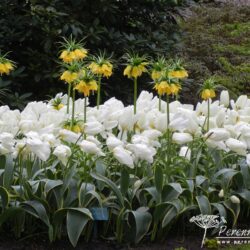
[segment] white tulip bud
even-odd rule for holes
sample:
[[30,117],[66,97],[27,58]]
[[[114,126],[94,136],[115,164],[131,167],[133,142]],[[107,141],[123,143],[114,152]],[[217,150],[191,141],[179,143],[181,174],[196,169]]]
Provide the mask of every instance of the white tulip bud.
[[222,198],[224,197],[224,191],[225,190],[221,189],[218,195],[221,199]]
[[240,200],[237,196],[233,195],[230,197],[231,202],[236,204],[240,204]]
[[223,90],[220,95],[220,104],[224,105],[224,107],[228,107],[229,105],[229,100],[230,102],[229,97],[229,92],[227,90]]

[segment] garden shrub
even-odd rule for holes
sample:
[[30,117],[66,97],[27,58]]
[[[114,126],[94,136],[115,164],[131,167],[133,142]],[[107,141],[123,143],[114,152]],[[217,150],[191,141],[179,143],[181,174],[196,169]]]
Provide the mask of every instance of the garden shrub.
[[[68,1],[48,0],[43,1],[35,0],[24,1],[10,0],[5,0],[0,3],[1,20],[0,37],[1,41],[0,50],[11,51],[10,58],[18,63],[18,67],[25,67],[21,75],[16,79],[12,81],[12,89],[18,92],[34,92],[33,98],[44,99],[44,95],[53,95],[64,88],[59,80],[57,58],[59,53],[58,48],[58,42],[62,41],[62,36],[67,37],[71,35],[77,40],[84,39],[87,48],[93,53],[97,52],[104,49],[110,54],[114,51],[114,58],[118,58],[127,50],[133,50],[142,53],[153,55],[157,53],[166,53],[172,50],[179,38],[178,31],[175,26],[176,18],[178,14],[179,6],[191,1],[164,0],[160,1],[149,0],[145,1],[124,1],[106,0],[100,1],[72,0]],[[121,69],[118,68],[114,77],[108,81],[105,96],[111,96],[115,95],[129,103],[132,99],[132,95],[130,95],[130,82],[125,80],[120,73]]]
[[193,9],[193,15],[187,20],[181,23],[182,28],[185,33],[182,50],[182,54],[188,63],[189,71],[193,73],[189,76],[194,79],[194,83],[198,83],[203,80],[199,77],[201,76],[205,77],[216,73],[219,83],[229,89],[233,94],[237,95],[241,93],[250,94],[250,23],[250,12],[249,8],[232,6],[228,6],[218,7],[205,5],[205,6]]

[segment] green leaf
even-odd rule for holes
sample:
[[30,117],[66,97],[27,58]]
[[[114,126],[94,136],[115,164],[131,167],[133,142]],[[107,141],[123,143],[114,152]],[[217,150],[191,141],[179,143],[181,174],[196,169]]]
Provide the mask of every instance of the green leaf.
[[196,183],[194,183],[198,186],[200,186],[208,179],[206,177],[199,175],[200,176],[196,176],[195,181],[196,179]]
[[178,183],[171,183],[167,185],[166,184],[163,188],[162,195],[162,201],[170,201],[178,198],[179,196],[183,191],[183,190],[180,184]]
[[157,223],[161,221],[166,213],[167,209],[168,210],[170,206],[171,205],[168,202],[162,203],[156,206],[154,210],[153,216],[154,220],[154,223]]
[[241,190],[236,192],[236,194],[237,194],[247,202],[250,204],[250,191],[247,189],[243,189]]
[[237,222],[237,221],[240,211],[240,204],[237,204],[233,203],[229,200],[225,201],[223,203],[227,209],[231,212],[234,218],[233,221],[233,227]]
[[160,194],[162,192],[163,184],[163,171],[161,166],[160,165],[159,163],[157,166],[156,164],[154,176],[155,184],[157,190]]
[[107,178],[99,174],[95,173],[91,173],[91,176],[95,179],[103,182],[110,187],[113,192],[114,192],[117,197],[119,203],[123,208],[124,206],[124,199],[122,194],[120,190],[118,189],[116,184]]
[[201,214],[208,215],[212,214],[211,213],[211,206],[209,201],[207,197],[203,195],[199,196],[196,196],[196,198],[198,205],[200,209]]
[[226,220],[227,216],[227,212],[225,208],[222,204],[218,203],[211,203],[212,206],[216,208],[215,209],[219,212],[220,217],[224,217]]
[[152,217],[150,213],[148,212],[148,208],[142,207],[141,207],[136,210],[137,211],[132,211],[130,212],[133,216],[135,223],[135,228],[134,233],[135,231],[134,237],[135,243],[138,243],[148,231],[150,227],[152,221]]
[[160,196],[156,189],[156,187],[151,187],[143,189],[150,194],[154,201],[159,202],[160,200]]
[[46,181],[46,183],[44,187],[44,191],[47,193],[51,191],[53,189],[59,186],[63,185],[63,181],[61,180],[50,180]]
[[130,180],[128,171],[124,168],[123,168],[121,172],[120,185],[121,192],[124,196],[125,195],[128,189]]
[[12,158],[10,157],[6,157],[6,162],[4,174],[3,179],[3,186],[8,189],[11,185],[13,180],[14,172],[14,163]]
[[9,195],[7,189],[3,188],[5,187],[0,186],[0,192],[1,202],[1,206],[3,210],[6,209],[7,205],[8,207],[9,201]]
[[26,201],[21,203],[20,205],[24,210],[26,212],[32,215],[37,218],[41,219],[48,227],[50,226],[50,222],[46,211],[43,205],[39,202],[35,200],[31,201]]
[[178,214],[177,210],[173,205],[167,212],[163,219],[162,223],[162,227],[164,227],[168,225]]
[[245,187],[249,189],[250,189],[250,168],[247,164],[245,159],[244,162],[243,160],[240,164],[241,171],[243,178]]
[[96,172],[101,175],[104,176],[105,175],[106,167],[103,161],[99,159],[96,161]]
[[71,208],[73,209],[69,209],[67,213],[67,223],[66,221],[67,227],[67,231],[69,239],[71,243],[74,247],[76,246],[79,238],[85,226],[90,219],[92,219],[92,216],[89,210],[85,208]]

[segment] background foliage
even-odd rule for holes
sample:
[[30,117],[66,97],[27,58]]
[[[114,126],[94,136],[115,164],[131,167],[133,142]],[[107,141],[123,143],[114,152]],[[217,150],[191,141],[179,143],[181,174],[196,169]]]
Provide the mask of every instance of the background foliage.
[[[235,96],[241,93],[250,94],[250,39],[250,9],[243,6],[242,7],[230,6],[211,6],[205,5],[205,6],[193,9],[193,16],[180,24],[184,32],[184,45],[182,48],[182,54],[188,64],[189,71],[194,82],[198,83],[205,79],[213,74],[216,74],[220,84],[228,88]],[[195,83],[192,87],[197,88]]]
[[[119,1],[111,0],[92,1],[82,0],[61,1],[57,0],[29,0],[25,1],[11,0],[3,0],[0,4],[0,50],[4,52],[11,51],[9,57],[17,63],[18,69],[10,76],[0,81],[0,88],[11,88],[11,92],[7,93],[7,98],[0,97],[3,102],[15,107],[23,108],[27,98],[35,100],[43,99],[65,89],[63,82],[59,80],[59,69],[58,64],[59,42],[62,41],[62,36],[68,37],[72,34],[77,40],[84,38],[87,48],[93,53],[97,53],[99,49],[105,49],[110,54],[114,52],[113,56],[121,65],[115,69],[115,74],[106,81],[103,95],[105,100],[111,96],[115,96],[127,103],[132,103],[132,94],[131,81],[123,77],[120,56],[129,49],[152,56],[159,54],[169,57],[184,56],[190,75],[190,79],[186,81],[182,96],[184,102],[196,101],[189,93],[196,93],[197,86],[203,79],[212,74],[217,74],[221,83],[237,94],[241,92],[249,93],[249,8],[216,6],[209,1],[177,0],[145,1],[141,0],[135,1],[123,0]],[[146,76],[140,80],[139,88],[151,90],[150,79]]]
[[[58,81],[58,70],[57,59],[59,51],[59,46],[58,42],[62,41],[62,36],[68,37],[72,34],[74,38],[79,40],[84,38],[87,47],[92,54],[96,52],[100,49],[105,49],[110,53],[115,52],[114,57],[118,58],[127,50],[141,51],[143,53],[154,54],[158,52],[163,52],[170,51],[178,38],[178,34],[173,26],[178,10],[176,6],[183,5],[185,1],[169,0],[156,1],[152,0],[142,1],[127,1],[104,0],[100,1],[74,0],[69,1],[49,0],[41,1],[37,0],[19,1],[6,0],[1,2],[0,7],[1,18],[0,22],[1,26],[0,38],[1,40],[0,49],[4,51],[11,51],[10,57],[18,63],[18,67],[21,67],[19,74],[12,83],[12,89],[18,92],[34,92],[33,97],[44,99],[45,95],[52,95],[64,87],[62,83]],[[125,98],[129,96],[128,94],[130,83],[123,78],[121,73],[121,69],[116,69],[116,73],[108,82],[106,89],[106,95],[114,95]]]

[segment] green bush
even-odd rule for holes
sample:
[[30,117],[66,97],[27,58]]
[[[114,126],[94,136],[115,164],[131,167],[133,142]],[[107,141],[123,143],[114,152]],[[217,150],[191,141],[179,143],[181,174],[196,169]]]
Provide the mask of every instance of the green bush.
[[[204,5],[206,7],[193,8],[193,15],[186,21],[181,23],[182,28],[185,33],[184,35],[183,48],[181,53],[185,58],[188,63],[188,67],[190,74],[190,78],[193,78],[194,83],[198,83],[203,80],[200,76],[207,78],[209,75],[216,74],[218,79],[219,83],[227,88],[237,96],[241,93],[250,94],[250,22],[250,12],[249,8],[230,6],[217,7]],[[197,84],[194,84],[194,88],[196,88]]]
[[[100,1],[74,0],[67,1],[51,0],[30,0],[26,1],[6,0],[0,2],[0,11],[1,15],[0,24],[0,50],[7,51],[11,51],[10,58],[18,63],[18,67],[25,66],[24,70],[17,80],[11,82],[12,89],[18,92],[34,92],[33,98],[39,98],[44,99],[46,94],[52,95],[61,90],[64,85],[58,79],[58,66],[57,61],[59,50],[59,42],[62,41],[62,36],[68,37],[71,35],[78,40],[84,39],[87,47],[93,54],[100,49],[106,49],[109,54],[115,52],[114,57],[118,58],[127,50],[133,50],[152,55],[157,53],[166,54],[172,51],[179,37],[175,25],[178,14],[179,6],[192,1],[176,0],[163,0],[159,1],[151,0],[128,1],[104,0]],[[131,90],[130,82],[122,77],[121,68],[116,69],[117,74],[107,81],[107,88],[106,96],[111,96],[115,95],[125,101],[130,102],[132,98],[129,94]]]

